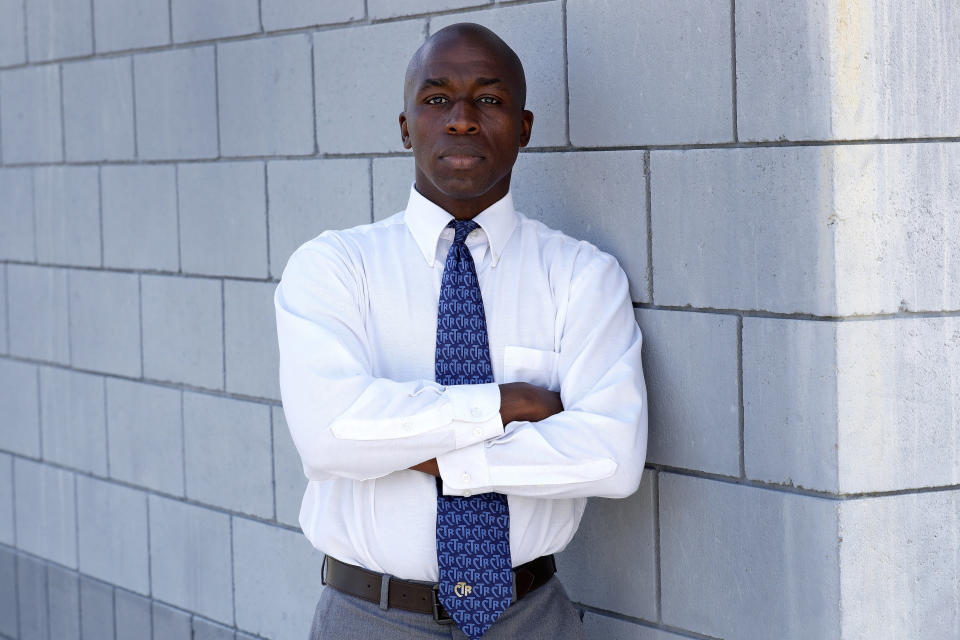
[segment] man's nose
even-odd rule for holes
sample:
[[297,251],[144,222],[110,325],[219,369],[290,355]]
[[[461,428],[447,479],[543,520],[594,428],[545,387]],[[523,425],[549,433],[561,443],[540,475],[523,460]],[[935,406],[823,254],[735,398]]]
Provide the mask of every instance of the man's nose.
[[474,134],[478,132],[478,123],[476,117],[476,107],[468,100],[456,100],[449,111],[449,118],[446,131],[450,134]]

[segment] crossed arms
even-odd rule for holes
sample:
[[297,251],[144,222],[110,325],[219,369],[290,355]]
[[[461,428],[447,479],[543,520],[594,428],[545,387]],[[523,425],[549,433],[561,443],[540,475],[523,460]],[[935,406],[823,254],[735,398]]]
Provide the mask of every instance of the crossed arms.
[[535,497],[627,496],[637,489],[643,468],[647,438],[646,394],[640,361],[641,335],[636,325],[624,275],[614,259],[593,249],[576,263],[566,297],[567,312],[556,358],[560,393],[524,383],[437,386],[432,380],[399,381],[375,376],[363,323],[356,261],[342,243],[322,237],[297,251],[289,262],[275,296],[281,363],[281,388],[286,416],[307,477],[314,481],[338,477],[367,480],[410,469],[442,476],[445,494],[459,495],[489,491]]

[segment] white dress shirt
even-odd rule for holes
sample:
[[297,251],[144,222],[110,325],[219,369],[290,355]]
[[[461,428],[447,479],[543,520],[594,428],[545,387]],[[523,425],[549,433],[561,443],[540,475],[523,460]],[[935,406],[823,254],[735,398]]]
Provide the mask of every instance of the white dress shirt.
[[[435,544],[436,488],[434,477],[407,468],[436,457],[446,494],[464,495],[492,491],[508,494],[511,556],[514,566],[563,549],[575,534],[588,496],[624,497],[636,491],[643,470],[647,437],[646,393],[641,366],[641,334],[635,320],[626,278],[615,258],[515,211],[510,193],[474,218],[479,225],[465,240],[475,261],[486,314],[495,384],[441,386],[434,382],[436,327],[441,278],[454,230],[445,227],[453,217],[412,188],[406,210],[378,223],[324,233],[300,247],[289,260],[275,295],[280,352],[280,382],[286,419],[309,482],[301,507],[300,525],[313,546],[345,562],[406,579],[435,581],[438,575]],[[499,382],[526,381],[561,393],[564,411],[539,422],[501,423]]]

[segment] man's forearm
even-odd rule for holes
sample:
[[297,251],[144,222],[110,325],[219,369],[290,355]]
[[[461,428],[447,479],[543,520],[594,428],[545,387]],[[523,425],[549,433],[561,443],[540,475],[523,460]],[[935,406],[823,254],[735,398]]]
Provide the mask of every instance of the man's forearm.
[[[516,382],[499,385],[501,397],[500,414],[503,425],[516,421],[529,421],[534,422],[542,420],[563,410],[560,394],[528,383]],[[438,477],[440,476],[438,465],[435,457],[410,467],[410,469]]]

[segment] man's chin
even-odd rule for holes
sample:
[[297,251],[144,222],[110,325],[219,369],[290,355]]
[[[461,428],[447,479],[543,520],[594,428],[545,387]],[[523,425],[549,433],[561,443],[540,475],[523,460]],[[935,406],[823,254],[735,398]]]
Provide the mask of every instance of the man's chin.
[[440,191],[449,197],[460,200],[467,200],[480,197],[487,193],[493,185],[476,179],[465,176],[462,177],[457,176],[439,181],[436,185]]

